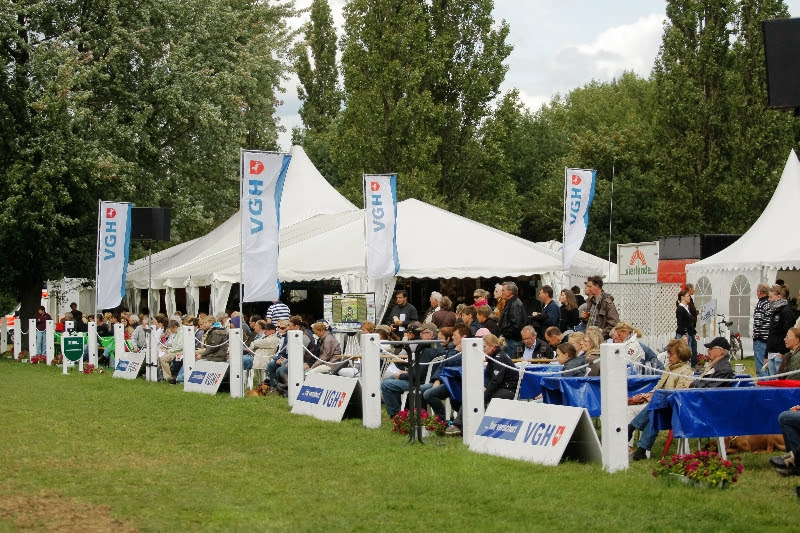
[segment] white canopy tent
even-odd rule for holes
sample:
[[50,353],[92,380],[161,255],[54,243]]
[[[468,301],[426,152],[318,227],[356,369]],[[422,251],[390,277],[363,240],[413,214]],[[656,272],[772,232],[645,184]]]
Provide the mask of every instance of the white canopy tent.
[[800,162],[792,149],[785,166],[781,178],[767,207],[751,228],[734,243],[716,254],[686,267],[687,281],[695,284],[697,293],[694,299],[703,302],[713,299],[717,299],[718,311],[734,321],[742,337],[751,337],[751,315],[757,300],[756,288],[759,283],[774,284],[779,271],[800,271],[800,240],[793,232],[794,226],[792,222],[794,211],[800,204]]
[[[561,259],[560,253],[414,199],[399,202],[397,232],[400,269],[398,276],[419,278],[514,277],[541,273],[545,282],[559,287]],[[375,291],[379,313],[390,300],[395,279],[371,280],[365,285],[364,272],[364,243],[363,210],[353,210],[334,214],[321,214],[282,229],[279,276],[282,281],[301,281],[327,279],[340,279],[345,292]],[[222,225],[203,254],[172,268],[159,270],[159,283],[167,287],[214,285],[223,290],[239,280],[239,258],[238,224],[227,230],[227,236],[222,234]],[[580,263],[583,275],[602,274],[602,268]]]
[[[167,310],[170,315],[175,309],[174,289],[186,287],[189,308],[195,310],[199,295],[199,287],[211,285],[212,291],[212,313],[223,310],[227,300],[232,282],[239,282],[239,269],[240,213],[236,212],[233,216],[206,235],[195,240],[180,244],[153,255],[152,284],[153,289],[167,289]],[[281,230],[321,214],[358,212],[357,208],[328,183],[312,163],[301,147],[295,145],[290,151],[292,159],[287,172],[281,203]],[[143,258],[129,265],[126,282],[133,304],[138,304],[140,290],[148,288],[148,258]],[[231,274],[228,264],[236,264],[235,275]],[[188,268],[190,273],[173,272],[181,268]],[[150,299],[151,308],[157,303],[154,295]],[[227,268],[220,269],[217,264],[222,260]]]

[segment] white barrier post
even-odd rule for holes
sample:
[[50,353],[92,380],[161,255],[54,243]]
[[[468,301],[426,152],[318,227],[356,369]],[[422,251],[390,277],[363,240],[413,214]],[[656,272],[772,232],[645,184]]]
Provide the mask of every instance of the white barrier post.
[[190,325],[188,326],[181,326],[183,329],[183,359],[184,385],[188,380],[195,363],[195,327]]
[[64,334],[66,334],[74,330],[75,324],[74,326],[74,321],[65,321],[64,324]]
[[[21,320],[17,317],[14,323],[14,359],[17,360],[22,349],[21,348],[22,344],[21,337]],[[33,355],[32,353],[29,353],[29,357]],[[35,340],[35,333],[34,338]]]
[[462,404],[461,409],[462,413],[462,438],[465,445],[470,444],[479,426],[484,414],[483,390],[484,386],[484,363],[483,338],[464,338],[462,342]]
[[627,420],[627,367],[625,358],[621,355],[620,344],[603,343],[600,347],[601,383],[601,416],[602,458],[603,468],[609,472],[627,469],[629,465],[628,451]]
[[362,421],[365,428],[378,428],[381,424],[380,365],[380,336],[376,334],[361,335],[360,345],[362,349],[361,364]]
[[160,341],[155,328],[149,328],[150,332],[146,352],[146,380],[152,382],[158,382],[158,357],[160,353],[159,345]]
[[112,371],[116,369],[116,362],[120,356],[119,354],[125,352],[124,326],[120,323],[116,323],[113,327],[114,347],[114,358],[109,360],[109,364]]
[[303,334],[303,330],[287,330],[288,338],[287,347],[288,391],[288,406],[292,408],[298,395],[304,379],[304,372],[303,365],[304,361],[303,344],[302,345]]
[[34,355],[40,355],[37,353],[36,338],[37,332],[36,321],[35,319],[29,319],[28,339],[29,361],[30,363]]
[[244,398],[243,357],[242,329],[238,328],[229,329],[228,338],[229,336],[229,363],[230,385],[230,395],[234,398]]
[[87,324],[88,362],[96,368],[98,365],[98,344],[97,327],[96,323],[92,321]]
[[0,353],[4,353],[7,351],[8,343],[8,330],[7,323],[5,317],[3,317],[0,323]]
[[47,365],[51,365],[55,355],[54,320],[47,320],[46,323],[46,361]]

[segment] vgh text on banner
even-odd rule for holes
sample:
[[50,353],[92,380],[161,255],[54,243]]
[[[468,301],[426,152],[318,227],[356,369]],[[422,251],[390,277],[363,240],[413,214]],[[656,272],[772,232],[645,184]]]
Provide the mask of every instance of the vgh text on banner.
[[395,276],[399,269],[399,262],[397,249],[396,228],[397,206],[396,175],[370,175],[364,174],[365,203],[366,247],[366,261],[367,277],[377,279]]
[[96,309],[108,309],[117,307],[125,295],[125,280],[129,256],[132,204],[128,203],[99,202],[96,277],[97,284],[96,291]]
[[587,231],[589,219],[589,208],[594,197],[596,170],[574,169],[566,168],[565,173],[565,205],[564,236],[562,252],[562,258],[563,270],[568,270],[581,247]]
[[243,301],[277,301],[280,296],[278,273],[280,206],[284,181],[291,158],[289,154],[249,151],[243,151],[241,165],[241,186],[240,205],[242,221],[241,227]]

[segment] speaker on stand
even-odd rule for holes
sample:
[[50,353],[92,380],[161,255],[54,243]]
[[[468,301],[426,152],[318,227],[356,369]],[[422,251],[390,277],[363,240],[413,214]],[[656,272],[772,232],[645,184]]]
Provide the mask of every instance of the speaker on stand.
[[796,116],[800,111],[800,18],[776,19],[762,21],[764,40],[768,95],[768,107],[775,109],[794,110]]

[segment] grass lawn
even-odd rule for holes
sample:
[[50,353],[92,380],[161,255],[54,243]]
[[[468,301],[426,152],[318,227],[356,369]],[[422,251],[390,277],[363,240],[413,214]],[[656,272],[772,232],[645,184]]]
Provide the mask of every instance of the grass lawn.
[[[800,477],[781,478],[767,464],[768,454],[743,454],[745,472],[731,490],[701,489],[652,478],[653,460],[632,464],[629,470],[609,475],[597,464],[564,463],[554,468],[472,453],[457,439],[440,439],[444,445],[406,446],[406,439],[393,433],[387,416],[381,429],[365,430],[357,419],[334,424],[291,414],[285,399],[278,397],[233,399],[226,395],[209,396],[184,392],[180,386],[113,379],[110,374],[62,376],[60,368],[14,363],[4,358],[0,363],[0,437],[4,454],[0,463],[0,531],[35,530],[86,531],[510,531],[584,530],[737,531],[792,530],[800,509],[795,489]],[[663,449],[663,435],[653,450]]]

